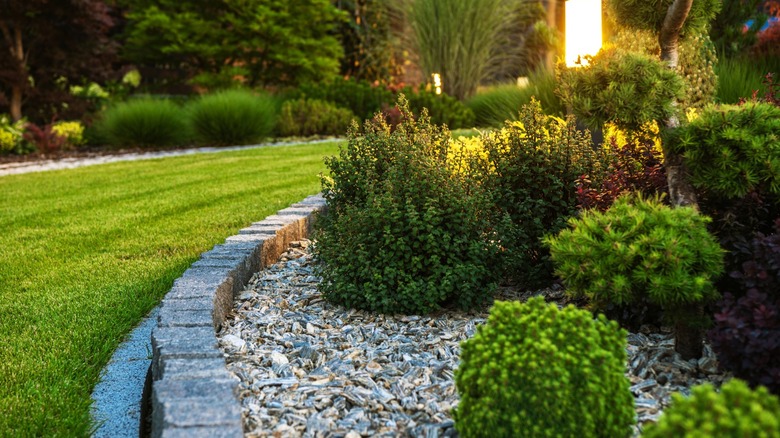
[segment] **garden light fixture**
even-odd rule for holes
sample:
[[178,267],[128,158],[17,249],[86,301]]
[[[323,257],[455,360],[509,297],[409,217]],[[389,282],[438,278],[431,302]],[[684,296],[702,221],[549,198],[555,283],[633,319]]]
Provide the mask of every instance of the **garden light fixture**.
[[565,58],[567,66],[572,67],[585,65],[584,55],[595,55],[602,47],[602,9],[601,0],[568,0],[565,4]]

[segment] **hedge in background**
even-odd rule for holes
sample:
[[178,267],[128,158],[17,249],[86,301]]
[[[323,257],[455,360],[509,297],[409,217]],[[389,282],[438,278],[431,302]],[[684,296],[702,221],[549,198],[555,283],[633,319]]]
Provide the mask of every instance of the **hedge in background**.
[[525,302],[496,302],[485,324],[478,327],[475,335],[461,344],[461,363],[455,372],[455,382],[461,400],[454,413],[456,430],[464,437],[558,436],[563,437],[627,437],[631,435],[635,414],[629,380],[624,376],[626,332],[601,315],[595,320],[590,312],[569,306],[560,311],[554,303],[547,304],[542,297],[534,297]]

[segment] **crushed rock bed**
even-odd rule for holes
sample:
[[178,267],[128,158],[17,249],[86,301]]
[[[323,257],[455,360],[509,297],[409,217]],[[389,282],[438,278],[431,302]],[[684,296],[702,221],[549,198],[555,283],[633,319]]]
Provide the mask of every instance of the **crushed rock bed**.
[[[450,413],[459,402],[453,375],[458,363],[459,343],[474,334],[477,326],[487,320],[487,310],[476,312],[445,311],[425,316],[390,316],[351,310],[325,302],[317,290],[318,283],[308,241],[295,242],[278,263],[257,274],[236,301],[218,336],[227,360],[227,368],[240,379],[239,388],[243,415],[245,436],[305,436],[309,437],[410,436],[440,437],[457,436]],[[643,327],[642,333],[629,333],[627,375],[631,381],[638,421],[635,431],[636,436],[647,422],[655,422],[675,391],[687,393],[692,385],[709,381],[719,384],[729,376],[718,372],[714,353],[705,345],[705,356],[698,361],[683,361],[674,351],[673,337],[669,332]],[[526,292],[503,288],[498,299],[522,299],[543,293],[549,301],[563,301],[564,295],[560,289]]]

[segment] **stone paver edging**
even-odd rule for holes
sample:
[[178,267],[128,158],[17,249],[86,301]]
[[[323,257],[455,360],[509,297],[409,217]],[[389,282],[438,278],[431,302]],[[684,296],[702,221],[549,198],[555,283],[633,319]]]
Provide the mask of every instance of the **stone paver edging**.
[[313,213],[325,210],[325,199],[320,195],[314,195],[246,228],[202,255],[174,284],[162,301],[156,326],[152,329],[152,361],[150,372],[151,433],[153,437],[243,437],[241,409],[237,396],[238,380],[227,371],[224,356],[218,345],[216,332],[232,308],[234,297],[241,292],[252,275],[267,266],[275,263],[291,242],[308,237],[313,221]]

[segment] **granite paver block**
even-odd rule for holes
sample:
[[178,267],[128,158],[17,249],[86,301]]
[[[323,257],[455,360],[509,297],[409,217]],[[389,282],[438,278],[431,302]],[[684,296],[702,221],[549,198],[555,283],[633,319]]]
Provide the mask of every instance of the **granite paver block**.
[[283,225],[254,224],[240,230],[239,229],[239,234],[275,234],[277,230],[281,228]]
[[167,298],[167,297],[162,300],[161,304],[162,308],[166,308],[174,310],[211,310],[213,307],[213,299],[206,297],[202,297],[186,299]]
[[151,367],[153,380],[159,380],[162,376],[162,372],[165,368],[165,362],[174,359],[212,359],[216,358],[224,361],[224,356],[218,348],[218,342],[212,327],[155,327],[151,333],[152,355],[152,362]]
[[226,368],[226,364],[224,358],[202,358],[194,359],[188,358],[184,359],[172,358],[162,362],[159,372],[160,379],[180,380],[185,379],[228,379],[230,375]]
[[195,327],[202,326],[215,328],[215,322],[214,309],[212,305],[212,308],[193,310],[182,310],[162,307],[158,319],[158,327]]
[[306,216],[312,213],[313,209],[310,207],[288,207],[277,212],[276,215],[283,216]]
[[161,438],[243,438],[244,434],[242,428],[234,425],[219,425],[221,426],[199,427],[171,427],[163,431]]

